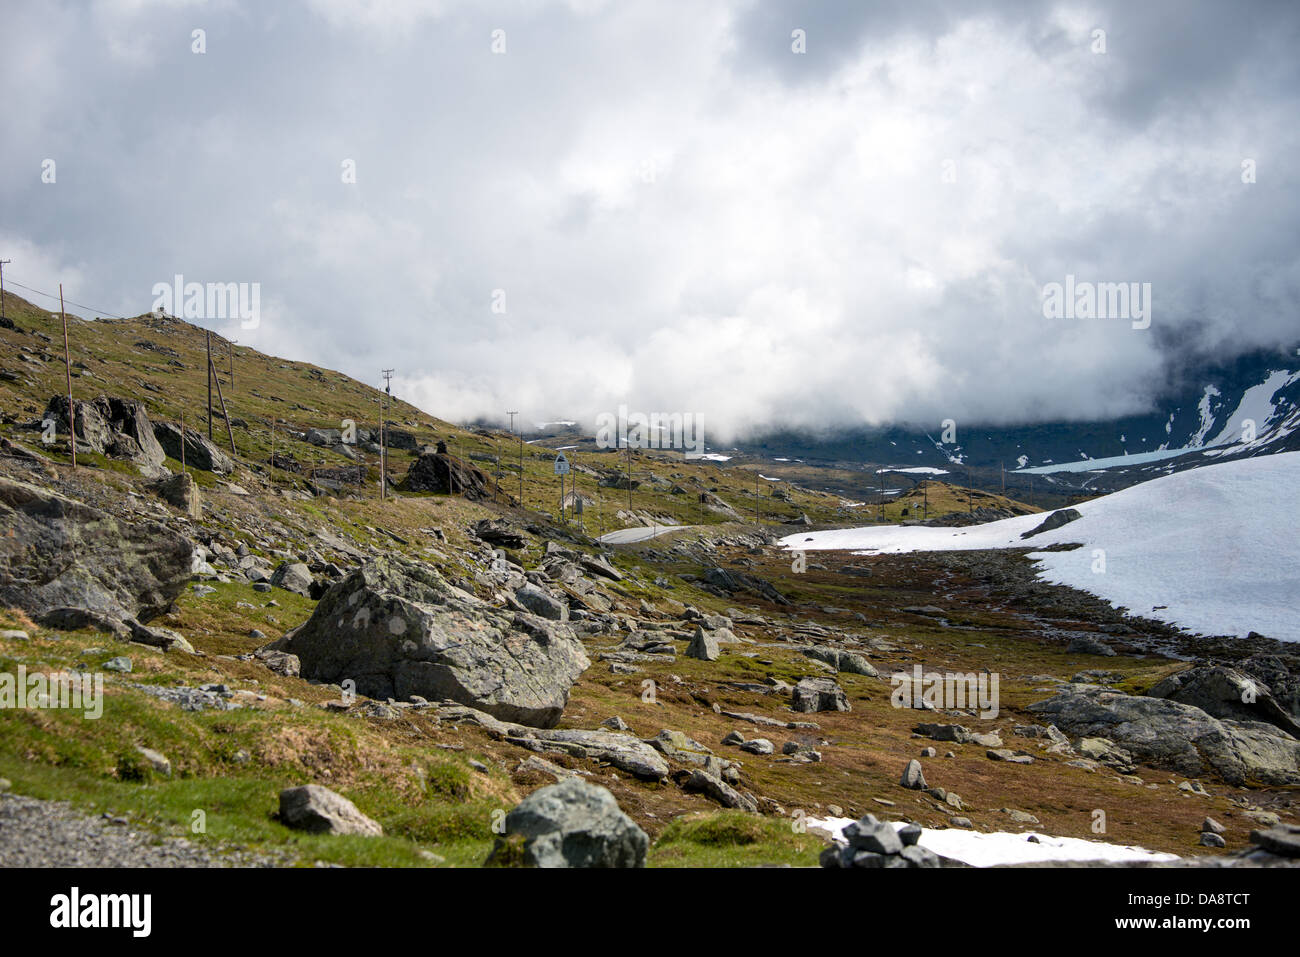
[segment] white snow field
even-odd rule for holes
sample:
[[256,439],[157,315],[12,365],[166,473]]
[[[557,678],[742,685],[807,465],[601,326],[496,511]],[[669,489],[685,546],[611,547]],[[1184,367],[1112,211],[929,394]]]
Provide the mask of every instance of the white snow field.
[[[1040,863],[1055,861],[1178,861],[1177,855],[1147,850],[1143,848],[1065,837],[1056,837],[1034,832],[1017,833],[1003,832],[986,833],[956,828],[937,829],[923,828],[918,844],[938,854],[977,867],[987,867],[999,864]],[[828,831],[838,842],[843,843],[842,829],[853,820],[849,818],[806,818],[806,826]],[[897,830],[904,826],[903,822],[889,822]],[[1037,841],[1029,840],[1031,834]]]
[[1041,579],[1086,591],[1130,612],[1204,634],[1244,636],[1251,631],[1284,641],[1300,641],[1300,452],[1291,452],[1205,466],[1166,476],[1074,506],[1082,518],[1024,541],[1019,535],[1038,526],[1049,513],[1023,516],[966,528],[883,526],[796,533],[781,540],[785,548],[803,550],[845,549],[869,554],[1043,546],[1079,542],[1085,547],[1063,552],[1033,552]]

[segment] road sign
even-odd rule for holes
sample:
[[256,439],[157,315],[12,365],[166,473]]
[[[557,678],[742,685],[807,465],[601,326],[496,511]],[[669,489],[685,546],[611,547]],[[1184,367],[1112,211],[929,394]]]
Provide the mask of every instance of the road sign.
[[554,474],[558,476],[566,475],[570,473],[570,469],[569,462],[562,452],[557,454],[554,465]]

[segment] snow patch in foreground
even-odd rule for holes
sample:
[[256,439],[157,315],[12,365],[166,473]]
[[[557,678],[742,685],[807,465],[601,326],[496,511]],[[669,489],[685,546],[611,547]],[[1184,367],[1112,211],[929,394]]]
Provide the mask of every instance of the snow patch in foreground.
[[[1151,851],[1140,847],[1119,845],[1075,838],[1051,836],[1039,833],[981,832],[956,828],[940,829],[922,828],[919,845],[941,856],[977,867],[988,867],[1001,864],[1040,863],[1059,861],[1104,861],[1108,862],[1177,861],[1178,855]],[[830,832],[837,843],[846,843],[841,832],[853,818],[805,818],[806,825]],[[905,822],[887,822],[898,831]]]
[[1039,547],[1078,542],[1082,547],[1070,551],[1031,552],[1041,579],[1091,593],[1132,613],[1208,635],[1245,635],[1252,630],[1279,640],[1300,642],[1300,619],[1294,600],[1300,592],[1300,544],[1296,516],[1300,514],[1300,452],[1288,452],[1211,465],[1162,477],[1074,506],[1080,519],[1024,540],[1020,536],[1041,524],[1048,513],[1037,513],[969,527],[881,526],[797,533],[780,541],[791,550],[851,550],[866,554]]

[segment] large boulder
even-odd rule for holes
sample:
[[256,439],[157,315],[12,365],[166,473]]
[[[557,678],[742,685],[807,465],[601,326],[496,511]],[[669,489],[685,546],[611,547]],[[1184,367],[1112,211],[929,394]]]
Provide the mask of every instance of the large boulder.
[[311,833],[348,834],[367,836],[382,836],[382,826],[360,812],[351,801],[329,789],[318,785],[306,785],[283,790],[279,797],[279,816],[282,823],[289,827]]
[[413,695],[434,701],[451,699],[503,720],[541,727],[553,727],[563,712],[571,686],[590,662],[569,625],[525,613],[499,609],[448,583],[432,566],[395,556],[376,558],[330,588],[322,597],[310,620],[285,638],[279,649],[300,657],[302,677],[337,682],[352,678],[359,693],[373,697],[405,699]]
[[[153,477],[162,476],[165,453],[156,439],[145,406],[139,401],[114,397],[101,396],[91,400],[74,400],[76,434],[79,441],[88,450],[114,458],[129,460],[139,466],[142,472]],[[69,401],[67,395],[57,395],[48,402],[44,416],[56,420],[58,429],[67,432]]]
[[828,711],[851,711],[850,704],[844,691],[836,682],[828,678],[816,677],[808,677],[800,680],[792,691],[791,698],[791,709],[797,712],[808,713]]
[[433,452],[420,455],[411,465],[407,473],[406,488],[411,491],[426,491],[445,494],[455,493],[473,499],[491,498],[492,488],[488,476],[480,470],[449,454]]
[[146,621],[168,609],[190,578],[194,543],[162,525],[141,520],[121,521],[109,514],[58,494],[26,483],[0,478],[0,550],[0,606],[18,607],[45,624],[78,627],[82,623]]
[[1030,705],[1028,710],[1049,716],[1057,727],[1073,737],[1105,738],[1132,754],[1136,761],[1190,776],[1215,773],[1232,785],[1262,784],[1271,786],[1300,784],[1300,742],[1268,723],[1215,718],[1199,708],[1164,698],[1126,695],[1094,686],[1075,685],[1064,688],[1055,697]]
[[273,573],[270,578],[271,585],[309,598],[314,582],[309,566],[300,562],[283,562]]
[[182,443],[184,448],[184,461],[186,466],[221,474],[228,474],[234,471],[234,462],[212,442],[196,430],[185,428],[183,435],[179,426],[170,422],[154,422],[153,431],[158,443],[170,458],[178,461],[182,460]]
[[645,832],[620,809],[614,796],[605,788],[577,778],[567,778],[557,784],[541,788],[529,795],[505,817],[506,835],[498,840],[486,863],[552,868],[635,868],[644,866],[649,839]]
[[1146,693],[1152,697],[1163,698],[1194,706],[1215,717],[1249,721],[1261,721],[1274,725],[1293,737],[1300,738],[1300,722],[1278,702],[1262,682],[1235,669],[1222,666],[1201,666],[1169,676],[1154,686]]

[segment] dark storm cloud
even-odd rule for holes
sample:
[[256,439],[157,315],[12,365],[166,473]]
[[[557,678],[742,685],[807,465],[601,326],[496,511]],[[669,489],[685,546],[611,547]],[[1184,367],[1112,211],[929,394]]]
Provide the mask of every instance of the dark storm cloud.
[[[379,368],[397,367],[399,389],[438,415],[464,418],[518,408],[531,418],[587,418],[617,407],[701,412],[715,437],[752,425],[1110,416],[1139,410],[1180,361],[1289,343],[1300,293],[1297,253],[1297,14],[1289,4],[1075,3],[517,3],[316,0],[295,4],[113,0],[98,5],[11,3],[0,45],[0,83],[13,94],[0,154],[0,256],[15,259],[5,275],[46,290],[63,281],[78,299],[124,315],[148,309],[154,283],[186,279],[261,283],[263,320],[257,330],[225,329],[244,342],[376,380]],[[1153,325],[1042,318],[1042,289],[1066,277],[1153,284]],[[807,30],[808,53],[791,52],[792,29]],[[57,184],[41,183],[43,160],[57,161]],[[206,30],[206,54],[192,53],[193,30]],[[356,184],[342,183],[343,161],[356,162]],[[1106,53],[1092,52],[1096,28],[1106,30]],[[504,30],[506,53],[491,52],[496,29]]]

